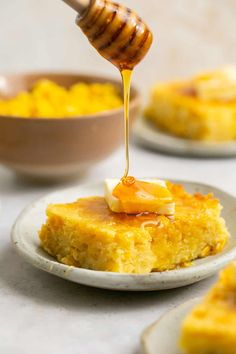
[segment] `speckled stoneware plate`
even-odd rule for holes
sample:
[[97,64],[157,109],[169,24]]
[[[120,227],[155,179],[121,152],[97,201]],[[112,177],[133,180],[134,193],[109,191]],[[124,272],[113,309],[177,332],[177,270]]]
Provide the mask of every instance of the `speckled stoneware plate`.
[[51,257],[40,248],[38,233],[41,226],[45,221],[45,211],[49,203],[65,203],[72,202],[80,197],[84,197],[98,195],[103,195],[103,183],[84,185],[52,193],[39,200],[34,202],[23,211],[18,218],[12,230],[12,241],[20,255],[33,265],[43,270],[66,279],[82,284],[96,287],[116,290],[139,291],[146,291],[168,289],[175,288],[194,283],[210,276],[221,268],[231,260],[236,257],[236,198],[214,187],[197,183],[181,181],[173,181],[183,185],[190,193],[199,192],[205,194],[212,192],[219,198],[224,208],[223,214],[230,232],[232,236],[227,246],[221,254],[196,261],[192,267],[158,273],[158,272],[145,275],[136,275],[122,274],[89,270],[71,267],[61,264]]
[[231,157],[236,156],[236,141],[220,143],[210,143],[190,140],[169,135],[163,132],[151,123],[142,118],[137,121],[134,128],[134,137],[137,143],[152,149],[166,153],[177,155],[189,156],[202,157]]
[[160,318],[160,319],[145,330],[142,335],[141,340],[143,352],[145,354],[182,354],[179,343],[180,339],[181,326],[185,317],[191,311],[195,305],[201,301],[200,297],[190,300],[168,312]]

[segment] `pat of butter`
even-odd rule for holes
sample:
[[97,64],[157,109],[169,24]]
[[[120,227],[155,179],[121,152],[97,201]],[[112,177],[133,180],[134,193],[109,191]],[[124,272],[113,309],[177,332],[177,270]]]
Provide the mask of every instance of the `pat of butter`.
[[226,101],[235,100],[236,96],[236,67],[227,67],[207,74],[203,74],[195,78],[193,82],[193,86],[196,91],[198,97],[203,100],[207,100]]
[[[161,215],[165,215],[169,216],[174,215],[175,211],[175,204],[173,200],[172,196],[166,185],[165,181],[161,180],[154,179],[150,180],[137,180],[138,186],[131,187],[123,186],[121,181],[118,179],[106,179],[105,182],[105,199],[109,207],[113,212],[118,213],[136,214],[147,213],[155,213]],[[145,185],[149,184],[153,186],[156,192],[158,185],[160,188],[160,195],[157,193],[153,194],[146,191],[145,188],[142,188],[142,181]],[[121,193],[123,187],[125,192],[118,197],[114,195],[114,189],[120,184],[120,189]]]

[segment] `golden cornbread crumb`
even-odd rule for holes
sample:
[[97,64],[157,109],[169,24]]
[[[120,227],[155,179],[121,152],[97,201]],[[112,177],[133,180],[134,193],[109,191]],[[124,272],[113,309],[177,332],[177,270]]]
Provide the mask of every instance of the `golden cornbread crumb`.
[[211,141],[224,141],[236,139],[236,69],[234,72],[235,77],[230,81],[231,72],[221,70],[201,75],[189,80],[183,81],[157,84],[153,89],[150,102],[145,112],[146,119],[164,131],[177,136],[189,139]]
[[219,281],[208,294],[201,304],[195,307],[193,311],[187,316],[183,324],[181,339],[181,345],[185,354],[236,354],[236,262],[232,262],[226,269],[221,272]]
[[113,109],[122,106],[122,99],[116,87],[109,83],[95,83],[89,84],[81,82],[73,85],[68,89],[65,88],[49,80],[43,79],[35,83],[31,91],[27,92],[20,92],[16,97],[4,100],[0,100],[0,115],[5,116],[16,116],[28,118],[32,117],[39,118],[61,118],[72,117],[91,114]]
[[47,211],[47,220],[39,234],[42,246],[48,253],[57,258],[60,262],[77,267],[105,271],[125,273],[135,273],[139,274],[172,269],[179,267],[196,259],[220,252],[223,248],[228,239],[228,233],[224,221],[220,216],[221,207],[218,201],[210,195],[204,196],[199,194],[193,195],[186,193],[182,187],[168,183],[168,187],[172,193],[176,204],[176,211],[174,220],[167,217],[151,214],[136,216],[120,213],[114,213],[110,210],[103,197],[93,197],[80,199],[75,203],[60,205],[49,205]]

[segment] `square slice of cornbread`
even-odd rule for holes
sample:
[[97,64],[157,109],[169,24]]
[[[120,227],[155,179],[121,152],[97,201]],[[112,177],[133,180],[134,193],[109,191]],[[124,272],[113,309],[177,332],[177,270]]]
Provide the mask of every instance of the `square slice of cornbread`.
[[199,194],[191,195],[185,192],[181,186],[168,183],[168,187],[172,194],[176,205],[176,210],[174,218],[152,214],[143,214],[138,216],[112,212],[107,205],[103,197],[93,197],[81,199],[74,203],[62,205],[49,205],[47,211],[47,220],[39,233],[42,247],[51,255],[57,258],[61,262],[73,266],[96,270],[125,273],[135,273],[140,274],[155,271],[164,271],[183,266],[196,259],[220,252],[226,244],[229,236],[224,221],[220,216],[221,207],[218,201],[211,195],[204,196]]
[[218,102],[211,100],[203,100],[197,96],[193,89],[184,82],[168,83],[158,84],[153,88],[149,104],[145,111],[145,118],[160,129],[172,135],[192,140],[209,141],[228,141],[236,139],[236,100],[229,102],[224,101]]
[[183,325],[181,343],[184,353],[189,354],[236,354],[236,262],[233,262],[221,273],[219,281],[217,283],[209,293],[201,304],[195,307],[193,311],[186,318]]

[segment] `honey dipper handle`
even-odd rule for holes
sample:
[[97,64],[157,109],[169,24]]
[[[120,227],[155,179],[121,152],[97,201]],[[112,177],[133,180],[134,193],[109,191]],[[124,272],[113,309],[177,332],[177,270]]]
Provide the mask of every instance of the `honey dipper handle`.
[[80,14],[82,14],[85,10],[90,4],[90,1],[92,0],[62,0],[66,3],[72,8]]

